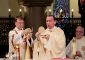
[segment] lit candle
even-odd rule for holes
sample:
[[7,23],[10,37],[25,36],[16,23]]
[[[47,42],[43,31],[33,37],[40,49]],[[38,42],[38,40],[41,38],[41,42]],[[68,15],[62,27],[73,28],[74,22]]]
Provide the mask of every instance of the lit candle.
[[51,9],[49,9],[49,15],[51,15]]
[[64,10],[60,9],[60,13],[62,13],[62,11]]
[[8,9],[9,12],[11,12],[11,9]]
[[22,9],[19,9],[20,15],[21,16],[22,16],[21,11],[22,13]]
[[74,9],[70,10],[72,11],[72,17],[73,19],[73,15]]
[[63,10],[61,8],[60,10],[60,16],[62,19],[62,14]]
[[11,15],[11,9],[8,9],[9,14],[9,18]]

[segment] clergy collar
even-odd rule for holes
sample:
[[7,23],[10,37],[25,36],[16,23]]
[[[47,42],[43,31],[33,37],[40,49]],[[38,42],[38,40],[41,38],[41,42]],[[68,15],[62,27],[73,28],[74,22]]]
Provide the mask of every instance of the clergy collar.
[[47,30],[51,31],[51,32],[57,27],[55,26],[51,29],[47,28]]
[[[17,28],[17,27],[13,28],[17,31],[19,31],[21,30]],[[23,29],[24,28],[20,29],[23,30]]]
[[75,38],[78,40],[83,40],[84,36],[81,38],[79,39]]

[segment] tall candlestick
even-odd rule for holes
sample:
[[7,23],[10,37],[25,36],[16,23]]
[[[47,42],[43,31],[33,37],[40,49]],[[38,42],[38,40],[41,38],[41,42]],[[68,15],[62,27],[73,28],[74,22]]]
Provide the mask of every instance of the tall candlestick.
[[60,18],[62,18],[62,14],[63,10],[61,8],[60,10]]
[[21,16],[22,16],[21,11],[22,13],[22,9],[19,9],[20,15]]
[[73,15],[74,9],[70,10],[72,11],[72,19],[74,16]]
[[11,9],[8,9],[9,15],[10,18],[11,16]]
[[51,9],[49,9],[49,15],[51,15]]

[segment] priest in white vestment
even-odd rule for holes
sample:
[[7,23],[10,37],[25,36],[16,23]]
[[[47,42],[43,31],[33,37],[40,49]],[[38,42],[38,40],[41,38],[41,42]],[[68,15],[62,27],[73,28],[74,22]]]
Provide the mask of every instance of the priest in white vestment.
[[[31,50],[32,49],[30,49],[33,42],[32,35],[32,30],[30,28],[26,28],[23,32],[22,34],[23,38],[24,43],[25,41],[25,47],[24,45],[25,49],[25,56],[24,60],[30,60],[31,58],[31,53],[32,55]],[[30,44],[29,40],[31,40],[31,44]]]
[[51,60],[53,58],[62,58],[60,59],[66,58],[65,50],[66,42],[65,36],[63,30],[60,28],[55,26],[56,22],[57,21],[55,21],[53,16],[47,16],[46,18],[46,22],[47,28],[44,32],[44,33],[41,34],[44,35],[45,40],[44,38],[44,40],[40,39],[43,41],[41,41],[44,45],[45,54],[46,58],[46,60]]
[[44,46],[41,42],[40,38],[42,37],[40,36],[42,32],[43,33],[45,30],[46,29],[42,26],[41,25],[38,29],[38,31],[35,36],[36,36],[36,39],[34,41],[33,54],[33,60],[46,60],[44,59],[45,55]]
[[22,34],[24,26],[24,19],[22,17],[18,16],[15,18],[15,28],[9,32],[9,51],[8,56],[9,54],[9,59],[12,60],[10,57],[13,55],[16,55],[16,58],[18,56],[17,60],[24,59],[25,53],[25,43],[23,42],[21,34]]
[[67,57],[72,58],[80,57],[83,58],[85,57],[85,42],[84,29],[82,26],[78,26],[76,29],[76,34],[75,32],[76,37],[73,37],[73,38],[68,45],[67,44],[66,51]]

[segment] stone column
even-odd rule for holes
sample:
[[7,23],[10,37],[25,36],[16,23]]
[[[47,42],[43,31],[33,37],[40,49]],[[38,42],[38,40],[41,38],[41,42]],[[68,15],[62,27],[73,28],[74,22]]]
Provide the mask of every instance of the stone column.
[[33,28],[33,34],[34,36],[37,31],[39,26],[44,26],[45,28],[45,15],[44,10],[45,12],[45,7],[27,7],[27,12],[25,14],[26,24],[25,22],[26,28],[28,27]]

